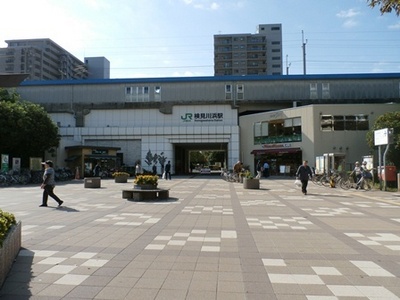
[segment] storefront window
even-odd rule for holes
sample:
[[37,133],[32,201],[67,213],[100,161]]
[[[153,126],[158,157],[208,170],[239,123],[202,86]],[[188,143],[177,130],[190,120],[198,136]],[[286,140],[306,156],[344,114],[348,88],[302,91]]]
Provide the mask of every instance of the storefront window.
[[254,123],[254,144],[266,144],[288,142],[296,142],[301,141],[301,118],[299,117],[297,118],[292,118],[281,120],[275,120],[267,122],[260,122]]

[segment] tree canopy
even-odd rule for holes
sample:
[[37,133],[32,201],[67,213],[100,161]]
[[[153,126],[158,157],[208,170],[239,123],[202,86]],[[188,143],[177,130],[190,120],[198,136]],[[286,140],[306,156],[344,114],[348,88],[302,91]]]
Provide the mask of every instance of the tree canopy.
[[392,111],[394,112],[389,112],[382,115],[377,118],[374,124],[372,129],[367,133],[367,142],[370,147],[374,149],[374,131],[377,130],[387,128],[393,128],[394,132],[393,143],[389,149],[387,156],[387,163],[393,163],[398,169],[400,166],[400,111]]
[[0,89],[0,153],[4,154],[8,154],[12,157],[17,157],[21,158],[21,163],[23,167],[29,166],[29,157],[43,157],[45,151],[53,147],[58,147],[60,139],[58,133],[58,129],[45,110],[41,106],[25,101],[21,101],[19,95],[15,93],[10,93],[4,89]]
[[373,8],[376,6],[380,7],[380,12],[383,14],[392,12],[392,10],[396,12],[397,15],[400,15],[400,0],[367,0],[369,6]]

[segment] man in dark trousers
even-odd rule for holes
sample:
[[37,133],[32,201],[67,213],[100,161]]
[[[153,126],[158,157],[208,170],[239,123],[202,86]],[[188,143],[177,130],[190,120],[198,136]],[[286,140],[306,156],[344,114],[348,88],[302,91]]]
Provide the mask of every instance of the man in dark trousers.
[[49,160],[46,161],[41,164],[45,166],[45,169],[43,177],[43,184],[42,182],[41,187],[43,190],[42,203],[39,207],[47,207],[48,196],[52,197],[58,204],[58,206],[61,206],[63,202],[61,199],[54,194],[55,180],[55,172],[53,168],[53,162]]
[[168,180],[168,177],[170,181],[171,179],[171,164],[169,160],[168,162],[165,166],[165,179]]
[[305,160],[301,166],[298,169],[296,173],[296,177],[301,180],[302,186],[302,191],[305,196],[307,193],[307,189],[308,181],[312,176],[312,171],[310,167],[308,165],[308,161]]

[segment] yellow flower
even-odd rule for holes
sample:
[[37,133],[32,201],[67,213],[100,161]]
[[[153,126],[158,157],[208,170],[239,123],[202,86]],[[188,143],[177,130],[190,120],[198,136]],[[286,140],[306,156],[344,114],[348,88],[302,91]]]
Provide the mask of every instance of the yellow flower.
[[157,185],[158,181],[158,176],[156,175],[137,175],[134,181],[135,184],[146,184]]
[[129,177],[130,175],[129,173],[125,172],[115,172],[111,175],[114,177],[118,177],[125,176]]

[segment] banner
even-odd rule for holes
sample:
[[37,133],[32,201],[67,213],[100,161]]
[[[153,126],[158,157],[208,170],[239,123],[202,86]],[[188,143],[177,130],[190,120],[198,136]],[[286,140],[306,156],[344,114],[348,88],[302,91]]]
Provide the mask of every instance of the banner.
[[8,165],[9,159],[9,155],[7,154],[1,154],[1,171],[4,172],[8,172],[9,168],[9,163]]
[[15,171],[19,172],[21,168],[21,159],[19,158],[13,158],[12,168],[14,172]]

